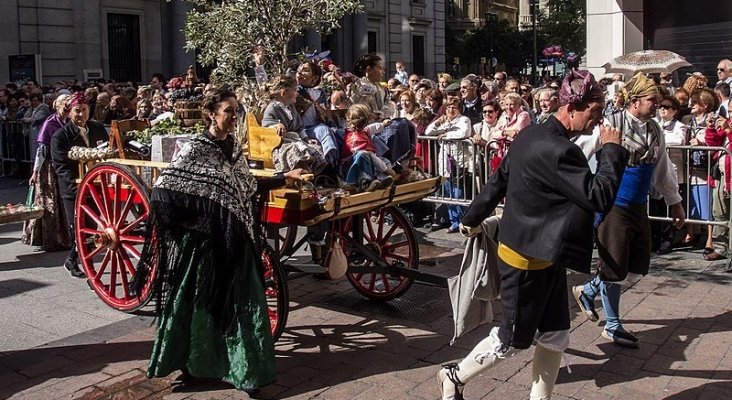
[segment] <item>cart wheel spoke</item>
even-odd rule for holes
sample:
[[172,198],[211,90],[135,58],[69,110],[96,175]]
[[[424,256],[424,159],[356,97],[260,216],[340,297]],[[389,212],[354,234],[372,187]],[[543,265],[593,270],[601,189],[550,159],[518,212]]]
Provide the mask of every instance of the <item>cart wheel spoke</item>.
[[[418,269],[418,247],[412,226],[401,210],[395,207],[386,207],[364,215],[363,221],[364,245],[370,248],[376,257],[390,266],[396,264],[403,268]],[[397,271],[384,270],[377,266],[376,260],[366,258],[362,271],[345,274],[347,278],[358,292],[371,299],[384,301],[393,299],[399,296],[409,289],[414,279],[399,276]],[[374,233],[373,238],[368,238],[369,230]],[[386,226],[387,215],[391,223]],[[373,224],[378,224],[375,230]],[[346,234],[351,234],[350,229]]]
[[116,288],[117,284],[118,266],[116,254],[110,250],[111,255],[112,253],[111,259],[110,282],[108,292],[111,297],[116,297]]
[[105,214],[107,216],[106,220],[111,222],[110,216],[109,205],[110,203],[107,197],[107,189],[109,185],[108,175],[106,174],[100,175],[101,189],[101,194],[103,202]]
[[99,226],[106,226],[106,223],[101,219],[94,213],[92,211],[88,206],[85,205],[81,207],[81,208],[87,216],[93,219],[95,223]]
[[368,233],[368,235],[367,239],[370,240],[374,240],[376,237],[376,233],[374,232],[373,223],[371,219],[372,218],[364,218],[365,224],[367,227],[367,232],[364,232],[364,233],[366,237],[366,233]]
[[122,258],[121,252],[116,252],[115,254],[118,260],[118,267],[122,285],[122,289],[125,299],[130,298],[128,284],[128,276],[125,270],[125,264]]
[[141,259],[141,253],[134,247],[126,243],[122,243],[121,247],[125,250],[135,258],[138,260]]
[[126,235],[129,231],[138,226],[141,222],[145,221],[148,217],[148,212],[146,211],[145,213],[133,221],[125,227],[119,230],[120,235]]
[[142,244],[145,242],[145,238],[141,236],[135,235],[120,235],[119,239],[123,242],[126,243],[138,243]]
[[382,236],[384,224],[384,219],[385,209],[381,208],[378,212],[378,232],[377,236],[374,237],[379,238],[384,237]]
[[110,260],[110,256],[112,252],[109,250],[107,250],[99,268],[96,273],[93,279],[101,284],[101,278],[106,269],[109,264]]
[[[128,312],[141,308],[150,299],[154,289],[153,283],[156,277],[156,265],[152,265],[152,271],[143,283],[140,291],[131,297],[130,283],[135,276],[141,256],[140,248],[144,243],[147,236],[145,221],[149,218],[150,205],[148,197],[148,190],[138,176],[125,166],[109,163],[99,163],[89,170],[80,183],[76,201],[75,232],[81,261],[89,279],[90,286],[105,303],[116,309]],[[99,255],[104,251],[104,256],[100,262]]]
[[[109,214],[108,216],[106,205],[103,205],[103,199],[99,193],[96,188],[95,183],[91,182],[88,186],[89,196],[90,196],[98,211],[98,213],[102,219],[109,221]],[[91,214],[91,210],[84,211]]]
[[118,219],[120,215],[120,202],[121,198],[120,198],[122,187],[121,188],[122,181],[121,177],[117,176],[114,182],[114,189],[112,203],[112,217],[110,220],[110,224],[117,224]]
[[404,240],[404,241],[393,243],[388,244],[384,244],[382,247],[382,251],[385,253],[393,253],[394,250],[401,247],[408,246],[409,244],[407,240]]
[[118,219],[115,222],[116,228],[120,228],[122,224],[126,219],[130,211],[133,201],[134,195],[134,191],[128,190],[128,195],[123,208],[119,215]]
[[87,260],[91,260],[104,250],[107,248],[103,247],[98,247],[91,251],[88,255],[83,256],[83,259]]
[[390,229],[384,235],[379,238],[381,244],[386,243],[386,242],[394,233],[398,227],[396,224],[395,224],[390,227]]
[[381,274],[381,279],[384,284],[384,291],[387,292],[392,290],[392,287],[389,279],[387,275],[385,274]]

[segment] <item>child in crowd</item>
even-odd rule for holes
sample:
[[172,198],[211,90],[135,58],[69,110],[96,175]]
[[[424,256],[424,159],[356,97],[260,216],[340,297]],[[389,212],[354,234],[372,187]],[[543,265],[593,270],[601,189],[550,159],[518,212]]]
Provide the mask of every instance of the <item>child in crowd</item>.
[[399,61],[397,61],[395,65],[397,73],[396,71],[394,78],[398,80],[402,85],[408,85],[408,79],[409,75],[406,71],[403,62]]
[[376,123],[369,125],[371,109],[363,103],[350,106],[346,114],[347,126],[344,137],[344,143],[341,153],[341,161],[353,158],[346,176],[346,182],[356,186],[366,191],[370,191],[385,188],[391,185],[397,175],[388,160],[376,155],[377,149],[370,137],[384,128],[384,123]]

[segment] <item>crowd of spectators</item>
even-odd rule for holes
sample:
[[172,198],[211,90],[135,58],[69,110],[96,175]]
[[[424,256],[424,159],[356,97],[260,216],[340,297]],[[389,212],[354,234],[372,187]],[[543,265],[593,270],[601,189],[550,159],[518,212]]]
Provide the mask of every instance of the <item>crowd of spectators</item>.
[[[342,177],[349,176],[348,169],[342,170],[342,151],[345,132],[350,127],[344,112],[356,104],[366,104],[372,112],[365,131],[378,137],[374,144],[380,155],[390,159],[389,169],[401,173],[403,158],[417,157],[425,169],[437,160],[430,160],[425,142],[414,139],[413,148],[393,139],[393,132],[401,132],[394,137],[414,138],[430,134],[453,140],[469,140],[479,147],[487,147],[498,155],[492,162],[498,163],[515,136],[525,127],[546,121],[558,108],[559,77],[543,76],[535,88],[525,76],[511,76],[500,70],[489,76],[468,75],[458,79],[444,72],[430,78],[408,73],[406,62],[396,62],[397,73],[392,77],[384,76],[384,63],[376,56],[366,56],[356,63],[355,72],[343,71],[329,60],[301,60],[292,62],[286,75],[293,78],[292,105],[279,99],[282,112],[266,122],[282,130],[297,130],[298,138],[320,148],[328,170],[340,172]],[[24,149],[22,141],[35,133],[52,112],[53,101],[60,95],[83,92],[90,109],[90,119],[107,124],[116,119],[145,118],[153,122],[173,115],[175,100],[200,97],[205,89],[191,66],[183,76],[167,80],[160,74],[154,74],[146,84],[106,81],[89,82],[67,81],[41,86],[32,80],[19,85],[8,83],[0,86],[0,118],[6,121],[17,121],[23,124],[22,134],[10,138],[16,161],[11,173],[28,173],[20,168]],[[667,142],[680,145],[706,145],[709,138],[720,137],[728,126],[730,81],[732,77],[732,62],[723,59],[719,64],[717,81],[698,73],[690,74],[683,82],[674,80],[670,74],[653,75],[661,95],[657,120],[667,134]],[[469,188],[456,186],[456,180],[466,181],[474,171],[460,147],[441,146],[439,160],[458,159],[457,166],[435,168],[448,178],[445,189],[449,193],[465,197]],[[625,108],[623,75],[617,74],[599,81],[606,91],[606,116]],[[704,173],[697,171],[690,174],[692,201],[703,203],[711,196],[706,188],[713,185]],[[450,218],[446,212],[432,220],[431,229],[445,228],[454,233],[461,212],[459,206]],[[374,177],[359,171],[352,185],[374,188]],[[712,218],[701,204],[691,208],[693,217]],[[708,248],[712,247],[711,232],[689,232],[686,242],[703,233]],[[676,165],[682,181],[687,183],[686,165]],[[291,113],[292,108],[300,120],[287,122]],[[724,172],[730,162],[723,157],[720,169]],[[409,125],[390,126],[393,121],[408,121]],[[413,132],[411,136],[405,133],[406,128]],[[454,110],[452,118],[447,109]]]

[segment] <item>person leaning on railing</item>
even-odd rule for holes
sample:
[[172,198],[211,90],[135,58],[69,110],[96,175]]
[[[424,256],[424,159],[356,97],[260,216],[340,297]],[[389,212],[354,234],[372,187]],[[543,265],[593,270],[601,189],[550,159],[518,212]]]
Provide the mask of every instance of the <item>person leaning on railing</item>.
[[[461,102],[457,99],[450,99],[445,104],[445,115],[434,120],[427,128],[425,132],[425,136],[435,136],[449,141],[442,144],[438,158],[438,171],[440,175],[447,178],[444,184],[444,188],[450,198],[458,200],[470,198],[472,196],[471,189],[473,166],[469,147],[465,145],[462,140],[471,138],[472,126],[469,118],[461,114]],[[451,204],[447,206],[449,222],[447,233],[458,233],[459,224],[464,214],[465,207]]]
[[[716,221],[729,221],[730,215],[729,204],[730,206],[730,178],[731,174],[730,167],[731,161],[728,153],[719,151],[718,166],[721,175],[721,179],[717,182],[712,194],[713,198],[713,216]],[[726,146],[728,151],[732,152],[732,118],[726,118],[719,117],[712,125],[706,127],[705,134],[705,138],[708,146]],[[715,248],[714,252],[723,256],[728,256],[729,249],[727,248],[728,244],[729,232],[727,226],[723,226],[715,225],[713,229],[713,239],[720,239],[721,248]]]
[[[694,157],[695,153],[692,151],[690,158],[691,167],[689,179],[690,187],[690,199],[689,214],[690,218],[708,221],[713,220],[711,210],[709,176],[709,159],[707,151],[697,153],[706,157],[706,161]],[[689,145],[694,146],[706,146],[705,137],[705,128],[710,125],[709,116],[719,105],[717,96],[709,88],[704,88],[693,91],[690,100],[691,114],[681,120],[689,126]],[[709,225],[701,231],[706,234],[705,247],[703,253],[703,258],[708,261],[718,260],[725,257],[714,251],[713,238],[713,226]],[[694,161],[703,161],[698,163]]]
[[[670,95],[662,96],[659,106],[659,116],[655,118],[656,122],[660,125],[663,132],[666,144],[672,146],[682,146],[687,144],[687,136],[688,126],[681,122],[677,118],[678,112],[681,106],[678,100],[674,97]],[[685,154],[685,150],[671,149],[668,152],[670,160],[676,173],[679,186],[679,190],[682,196],[682,202],[685,202],[686,196],[686,165],[684,160]],[[660,242],[656,251],[660,254],[665,254],[671,251],[674,241],[675,231],[672,225],[668,224],[663,224],[659,230]],[[666,209],[666,205],[664,201],[651,198],[651,203],[656,205],[657,210],[661,210],[665,213]]]

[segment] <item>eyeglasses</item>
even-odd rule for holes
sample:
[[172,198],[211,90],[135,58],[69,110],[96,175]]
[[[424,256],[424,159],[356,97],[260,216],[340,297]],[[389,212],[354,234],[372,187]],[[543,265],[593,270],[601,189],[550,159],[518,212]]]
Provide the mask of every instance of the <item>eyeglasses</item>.
[[675,109],[672,105],[666,104],[661,104],[659,107],[662,109],[667,110],[672,109],[676,110]]
[[726,71],[726,69],[724,68],[717,68],[717,71],[722,72]]
[[522,93],[526,93],[530,91],[529,90],[528,88],[520,88],[520,92]]
[[483,110],[483,114],[488,114],[495,113],[495,110],[493,109],[489,109],[487,110]]

